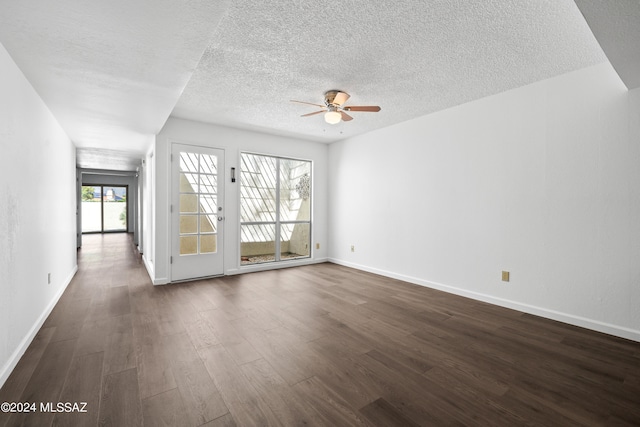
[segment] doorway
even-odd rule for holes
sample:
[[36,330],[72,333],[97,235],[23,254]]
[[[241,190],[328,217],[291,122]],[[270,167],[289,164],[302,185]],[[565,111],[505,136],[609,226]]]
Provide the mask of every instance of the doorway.
[[83,234],[90,233],[128,232],[128,220],[127,216],[128,208],[127,196],[128,192],[128,186],[117,186],[98,184],[88,184],[82,186],[81,195],[82,220],[81,229]]
[[172,148],[172,165],[171,244],[171,281],[178,281],[211,276],[222,275],[224,271],[223,257],[224,217],[223,205],[224,199],[224,150],[178,144],[173,143]]

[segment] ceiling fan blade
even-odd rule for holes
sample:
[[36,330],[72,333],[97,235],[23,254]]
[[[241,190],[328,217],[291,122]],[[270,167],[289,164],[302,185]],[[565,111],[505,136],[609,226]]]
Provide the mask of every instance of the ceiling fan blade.
[[352,117],[344,112],[345,111],[340,111],[341,116],[343,121],[349,121],[353,120],[353,117]]
[[344,92],[338,92],[335,96],[333,100],[333,104],[335,104],[341,106],[350,98],[350,95]]
[[319,110],[321,111],[317,111],[310,113],[302,115],[300,116],[303,117],[307,117],[322,113],[323,113],[327,110]]
[[350,111],[369,112],[378,112],[382,109],[378,106],[345,106],[344,109],[346,111]]
[[292,102],[302,104],[310,105],[319,107],[324,108],[327,106],[323,105],[322,105],[314,103],[306,102],[302,101],[290,100],[290,102]]

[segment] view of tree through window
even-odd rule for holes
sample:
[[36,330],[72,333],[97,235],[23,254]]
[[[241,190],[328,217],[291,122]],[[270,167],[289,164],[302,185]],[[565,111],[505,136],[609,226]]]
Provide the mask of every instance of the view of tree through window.
[[241,157],[241,265],[252,264],[310,257],[311,227],[311,162],[306,161],[243,153]]

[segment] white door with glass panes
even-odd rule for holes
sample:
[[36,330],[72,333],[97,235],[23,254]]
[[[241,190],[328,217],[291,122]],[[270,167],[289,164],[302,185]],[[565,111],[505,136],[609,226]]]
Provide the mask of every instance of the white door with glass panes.
[[171,217],[172,248],[171,255],[171,280],[174,281],[219,275],[223,275],[223,245],[224,223],[223,195],[224,189],[224,150],[173,143],[172,147],[171,166],[172,194]]

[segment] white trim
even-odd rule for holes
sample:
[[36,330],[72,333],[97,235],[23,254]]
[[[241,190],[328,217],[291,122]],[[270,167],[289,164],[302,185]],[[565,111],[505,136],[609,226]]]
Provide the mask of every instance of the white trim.
[[[269,262],[258,264],[243,266],[241,268],[233,269],[228,269],[223,275],[215,276],[211,276],[211,278],[215,278],[256,272],[273,270],[310,265],[328,262],[328,258],[310,259],[306,258],[302,260],[296,260],[276,262]],[[203,278],[196,278],[180,281],[172,282],[167,278],[161,278],[152,280],[154,285],[164,285],[176,283],[180,283],[195,280],[206,279],[207,277]]]
[[65,281],[64,284],[48,305],[23,339],[0,371],[0,388],[3,386],[17,364],[26,351],[63,294],[78,270],[77,263]]
[[146,256],[143,253],[142,256],[143,263],[145,267],[153,285],[164,285],[170,283],[170,280],[167,278],[154,278],[155,273],[153,265],[153,263],[148,260]]
[[154,272],[153,264],[150,262],[144,254],[142,254],[142,257],[143,263],[149,276],[151,280],[153,280]]
[[275,270],[285,268],[296,267],[321,263],[329,261],[327,258],[312,259],[308,258],[306,258],[299,260],[288,260],[276,262],[268,262],[242,266],[238,269],[229,270],[225,275],[232,275],[264,271]]
[[496,297],[426,280],[365,266],[334,258],[328,258],[328,262],[337,264],[399,280],[422,286],[473,299],[531,314],[557,321],[635,341],[640,343],[640,330],[637,330],[596,320],[518,302]]

